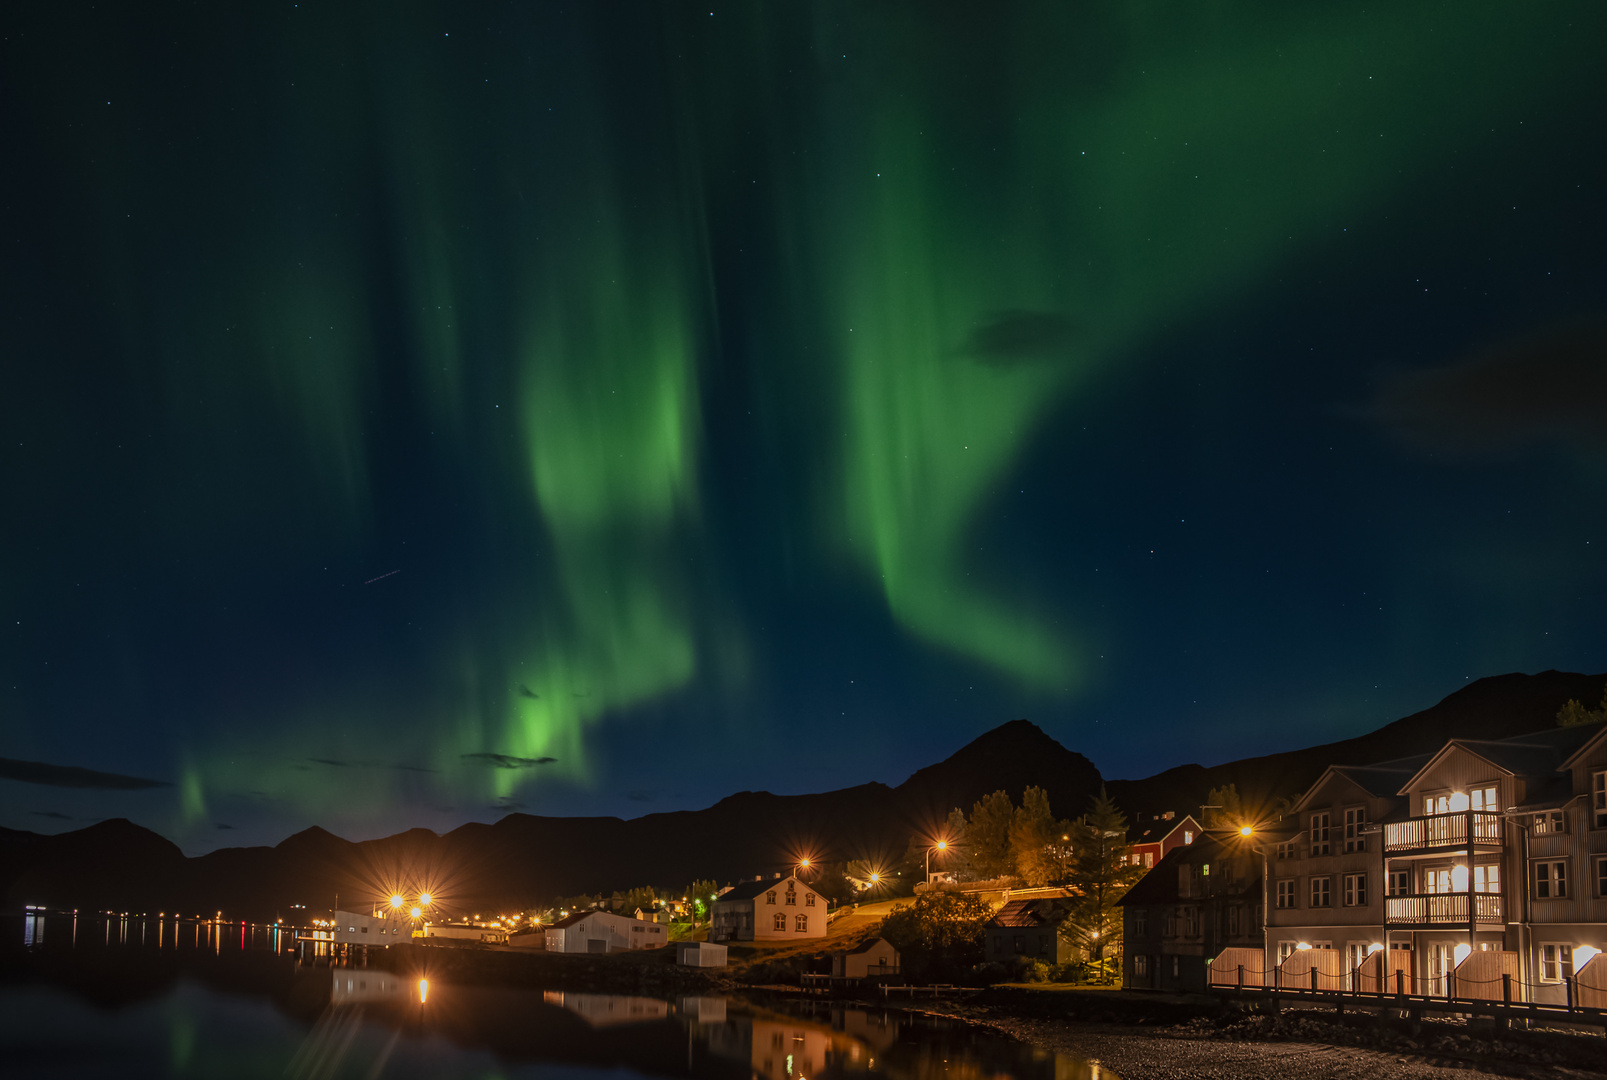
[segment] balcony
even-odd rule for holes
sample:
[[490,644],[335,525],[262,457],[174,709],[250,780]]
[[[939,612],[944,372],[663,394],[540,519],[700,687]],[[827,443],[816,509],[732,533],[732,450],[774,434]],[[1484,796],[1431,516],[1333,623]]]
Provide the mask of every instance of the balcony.
[[[1469,893],[1441,893],[1437,894],[1421,894],[1387,897],[1385,919],[1386,924],[1421,927],[1466,927],[1469,921]],[[1503,896],[1498,893],[1474,893],[1471,898],[1476,902],[1477,920],[1479,924],[1503,924]]]
[[1469,826],[1473,833],[1472,842],[1475,847],[1502,847],[1504,840],[1504,818],[1500,813],[1477,812],[1457,812],[1446,814],[1412,818],[1384,824],[1384,843],[1386,853],[1394,854],[1447,852],[1467,849],[1469,845]]

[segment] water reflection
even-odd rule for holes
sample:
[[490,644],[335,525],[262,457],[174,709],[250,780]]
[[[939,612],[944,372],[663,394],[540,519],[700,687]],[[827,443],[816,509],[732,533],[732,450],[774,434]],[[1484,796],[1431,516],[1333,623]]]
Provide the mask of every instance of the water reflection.
[[338,957],[298,957],[295,931],[279,926],[115,915],[84,918],[90,933],[74,940],[67,917],[32,912],[0,920],[0,1051],[7,1077],[166,1075],[336,1077],[596,1077],[601,1073],[722,1080],[833,1080],[862,1077],[895,1080],[1114,1080],[1093,1064],[1032,1049],[969,1026],[875,1009],[798,1002],[769,1007],[717,995],[651,996],[442,983],[440,973],[406,968],[427,949],[365,967]]

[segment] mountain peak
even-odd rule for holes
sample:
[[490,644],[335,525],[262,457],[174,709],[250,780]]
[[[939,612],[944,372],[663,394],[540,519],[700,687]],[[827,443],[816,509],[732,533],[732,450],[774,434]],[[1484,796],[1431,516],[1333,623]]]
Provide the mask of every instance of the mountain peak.
[[1032,722],[1020,718],[990,729],[939,763],[919,770],[895,790],[905,805],[919,805],[927,815],[942,820],[955,807],[968,812],[974,802],[1000,788],[1017,802],[1027,787],[1038,786],[1054,794],[1054,813],[1071,818],[1081,814],[1102,786],[1102,776],[1087,758],[1066,748]]

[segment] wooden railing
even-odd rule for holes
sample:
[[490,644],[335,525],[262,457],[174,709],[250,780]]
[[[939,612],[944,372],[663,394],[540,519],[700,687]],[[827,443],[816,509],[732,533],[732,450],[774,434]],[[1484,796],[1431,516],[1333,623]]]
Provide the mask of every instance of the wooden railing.
[[[1440,924],[1465,926],[1469,920],[1468,893],[1442,893],[1386,897],[1386,923],[1432,925]],[[1473,893],[1473,899],[1476,903],[1477,920],[1481,923],[1503,923],[1503,896],[1493,893]]]
[[1460,812],[1413,818],[1384,824],[1385,851],[1400,851],[1442,848],[1466,848],[1469,842],[1468,827],[1470,817],[1473,825],[1473,843],[1479,846],[1500,846],[1503,842],[1503,819],[1501,814],[1480,812]]

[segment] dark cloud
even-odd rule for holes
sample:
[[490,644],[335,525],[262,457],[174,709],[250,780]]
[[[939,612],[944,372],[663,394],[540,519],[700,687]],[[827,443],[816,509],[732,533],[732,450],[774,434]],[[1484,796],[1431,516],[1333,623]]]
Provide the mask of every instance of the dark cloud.
[[1076,328],[1070,319],[1059,313],[1016,309],[992,313],[988,320],[972,330],[961,352],[986,365],[1000,366],[1065,357],[1076,339]]
[[526,758],[494,753],[472,753],[461,755],[462,760],[485,762],[504,769],[526,769],[555,762],[557,759],[552,757]]
[[0,779],[50,786],[69,788],[113,790],[140,790],[173,786],[170,782],[68,766],[61,766],[4,758],[0,758]]
[[523,697],[530,699],[539,699],[540,695],[533,691],[523,683],[518,684],[518,693]]
[[67,821],[74,820],[71,816],[55,811],[40,811],[37,810],[28,812],[32,815],[58,820]]
[[505,796],[500,798],[493,804],[491,808],[496,811],[502,813],[511,813],[525,809],[525,804]]
[[1607,451],[1607,323],[1600,322],[1567,328],[1493,348],[1460,362],[1440,367],[1387,374],[1366,411],[1367,417],[1413,445],[1443,452],[1472,455],[1554,444],[1594,456]]
[[350,762],[330,759],[311,758],[307,761],[317,764],[320,764],[333,767],[344,768],[352,767],[354,763]]

